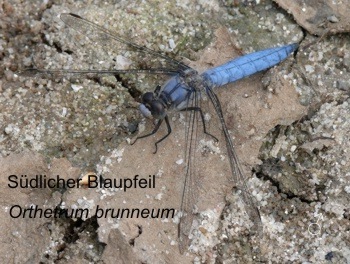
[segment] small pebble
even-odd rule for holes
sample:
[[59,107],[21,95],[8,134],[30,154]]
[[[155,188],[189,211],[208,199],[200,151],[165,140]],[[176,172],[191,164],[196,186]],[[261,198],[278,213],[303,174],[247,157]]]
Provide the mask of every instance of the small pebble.
[[93,172],[89,172],[87,173],[83,176],[81,178],[80,184],[83,185],[87,185],[89,181],[89,179],[92,180],[96,180],[97,178],[96,174]]

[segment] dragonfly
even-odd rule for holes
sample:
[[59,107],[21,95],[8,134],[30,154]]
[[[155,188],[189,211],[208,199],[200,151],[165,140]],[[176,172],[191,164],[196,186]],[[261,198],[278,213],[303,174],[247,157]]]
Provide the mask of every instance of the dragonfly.
[[226,124],[220,101],[215,92],[217,88],[244,78],[256,73],[266,70],[280,63],[298,49],[297,43],[266,49],[235,58],[222,65],[207,70],[200,74],[194,69],[179,60],[147,47],[135,43],[120,35],[79,16],[71,13],[63,13],[59,16],[66,25],[84,35],[92,41],[104,45],[110,45],[127,56],[130,52],[140,54],[143,62],[127,69],[94,69],[80,70],[46,69],[34,68],[25,70],[33,74],[105,74],[109,75],[128,74],[163,75],[168,79],[161,85],[157,85],[154,92],[147,92],[143,94],[139,109],[143,116],[155,120],[155,126],[151,132],[137,137],[133,144],[139,139],[153,135],[157,133],[162,124],[166,123],[167,133],[155,142],[155,153],[158,149],[158,144],[168,137],[172,131],[169,118],[169,114],[174,111],[181,111],[186,113],[185,143],[185,168],[180,210],[181,216],[178,227],[179,249],[182,254],[188,248],[191,241],[190,237],[192,225],[195,218],[195,209],[198,199],[199,183],[196,165],[196,149],[199,128],[205,134],[218,141],[216,137],[207,131],[205,116],[200,103],[206,98],[214,111],[224,137],[230,169],[235,187],[240,190],[240,197],[246,213],[253,224],[252,229],[261,234],[263,229],[260,213],[251,194],[249,193],[244,173]]

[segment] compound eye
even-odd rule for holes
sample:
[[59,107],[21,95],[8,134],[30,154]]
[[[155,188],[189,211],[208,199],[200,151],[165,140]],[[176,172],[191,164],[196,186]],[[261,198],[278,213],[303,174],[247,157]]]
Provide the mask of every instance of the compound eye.
[[152,113],[152,116],[156,118],[157,119],[163,119],[165,115],[165,110],[163,105],[159,101],[153,100],[150,105],[150,109]]
[[154,96],[152,92],[147,92],[143,94],[142,98],[142,102],[145,104],[149,104],[153,101],[151,100],[154,100]]

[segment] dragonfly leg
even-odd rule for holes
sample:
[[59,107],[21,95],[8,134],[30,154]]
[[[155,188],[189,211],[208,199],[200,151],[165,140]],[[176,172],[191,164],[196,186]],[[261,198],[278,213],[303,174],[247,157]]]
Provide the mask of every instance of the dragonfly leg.
[[155,96],[158,97],[160,89],[161,89],[161,86],[159,85],[157,85],[153,93],[154,93]]
[[[172,131],[171,128],[170,123],[168,117],[169,116],[165,116],[164,120],[165,120],[167,127],[168,130],[166,135],[162,137],[162,138],[155,142],[155,151],[153,153],[155,154],[157,151],[157,145],[167,137],[169,136]],[[137,137],[133,143],[131,143],[131,145],[135,144],[135,142],[139,139],[145,138],[150,136],[156,133],[159,130],[161,123],[162,125],[163,119],[159,119],[153,130],[149,133],[145,135]]]
[[204,115],[200,107],[187,107],[187,108],[180,111],[198,111],[200,113],[201,119],[203,126],[203,132],[214,139],[217,143],[219,141],[216,137],[208,132],[207,133],[204,117]]
[[159,119],[157,123],[152,131],[152,132],[149,133],[145,135],[139,136],[135,139],[135,141],[131,143],[131,145],[135,144],[138,139],[140,139],[148,137],[154,134],[158,131],[163,120],[161,119]]
[[162,141],[170,135],[172,131],[171,126],[169,121],[168,116],[165,116],[164,120],[165,120],[167,126],[167,130],[168,130],[166,135],[164,136],[156,142],[155,141],[155,146],[156,148],[154,154],[157,152],[157,147],[158,143],[162,142]]

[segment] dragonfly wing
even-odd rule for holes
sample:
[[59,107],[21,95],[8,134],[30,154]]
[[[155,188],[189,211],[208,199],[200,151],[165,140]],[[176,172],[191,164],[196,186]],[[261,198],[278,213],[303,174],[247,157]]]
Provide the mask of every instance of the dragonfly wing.
[[237,188],[241,190],[240,196],[243,202],[245,210],[253,224],[254,224],[252,232],[253,231],[261,236],[263,231],[263,226],[261,220],[261,216],[252,196],[248,190],[242,168],[237,155],[230,135],[227,128],[224,118],[220,102],[217,96],[211,88],[207,87],[207,92],[208,96],[214,107],[221,124],[221,126],[225,139],[227,150],[229,160],[232,173],[233,180]]
[[[75,45],[79,45],[83,47],[75,56],[78,57],[73,60],[67,59],[73,65],[66,69],[41,69],[37,67],[30,69],[26,69],[20,72],[23,75],[29,76],[38,75],[52,75],[57,77],[75,75],[79,74],[108,75],[114,75],[127,74],[126,78],[128,79],[127,83],[131,86],[135,83],[142,83],[144,87],[153,87],[161,83],[165,82],[169,75],[172,76],[191,68],[181,62],[166,55],[146,47],[137,44],[120,35],[81,17],[77,15],[69,13],[64,13],[60,15],[61,20],[69,27],[81,34],[75,34],[71,41]],[[70,53],[63,52],[63,57]],[[52,63],[44,63],[45,67]],[[79,63],[72,63],[72,61],[79,61]],[[44,64],[40,60],[40,64]],[[122,81],[125,78],[121,77]],[[33,62],[34,65],[38,63]],[[85,38],[80,37],[85,36]]]
[[[103,47],[110,47],[107,52],[111,53],[114,52],[118,54],[122,54],[125,56],[130,53],[137,53],[136,59],[138,62],[142,61],[145,65],[143,68],[147,69],[158,68],[166,69],[178,72],[190,68],[181,62],[161,53],[137,44],[130,41],[116,33],[109,30],[83,18],[75,14],[69,13],[64,13],[60,15],[61,20],[68,26],[79,32],[89,38],[92,42],[100,45]],[[134,59],[132,55],[129,59]],[[133,67],[137,69],[141,67]]]
[[198,139],[199,141],[198,133],[203,133],[202,120],[199,112],[191,109],[197,109],[200,105],[201,102],[200,97],[200,91],[193,90],[192,97],[188,98],[187,107],[184,109],[186,117],[185,142],[185,159],[186,163],[185,170],[185,177],[182,197],[181,210],[183,215],[180,220],[178,233],[179,235],[179,245],[180,253],[183,253],[189,247],[191,239],[191,231],[193,223],[195,219],[196,207],[200,190],[201,184],[198,162]]

